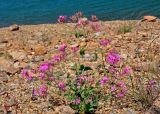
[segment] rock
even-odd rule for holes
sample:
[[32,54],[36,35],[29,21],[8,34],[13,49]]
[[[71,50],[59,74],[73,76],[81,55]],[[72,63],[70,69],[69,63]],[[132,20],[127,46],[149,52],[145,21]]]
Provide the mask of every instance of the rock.
[[10,98],[7,102],[6,105],[12,107],[10,106],[15,106],[17,103],[15,99],[14,98]]
[[28,44],[34,45],[38,43],[38,40],[32,40],[34,39],[26,41],[28,42]]
[[95,61],[96,59],[96,58],[94,54],[85,54],[83,59],[86,61]]
[[[25,62],[20,62],[20,66],[21,68],[25,68],[28,64]],[[19,65],[18,62],[17,64]],[[19,66],[18,65],[18,67],[19,67]]]
[[0,43],[0,49],[4,49],[7,45],[4,43]]
[[13,74],[15,73],[19,70],[13,66],[13,62],[10,60],[3,58],[5,57],[0,57],[0,71],[3,71]]
[[14,65],[15,68],[19,68],[20,67],[20,63],[19,62],[15,62]]
[[0,72],[0,83],[3,82],[8,82],[8,77],[6,73],[4,72]]
[[152,106],[146,114],[160,114],[160,107],[154,106]]
[[134,110],[130,109],[124,109],[126,110],[122,113],[125,114],[137,114]]
[[34,62],[39,62],[44,60],[44,57],[42,56],[36,56],[32,58],[31,61]]
[[15,31],[19,30],[19,26],[17,24],[13,24],[15,25],[12,25],[9,27],[10,31]]
[[146,32],[139,32],[137,33],[143,36],[141,37],[147,37],[148,35],[148,33]]
[[75,111],[71,108],[68,106],[66,106],[62,105],[64,106],[59,106],[55,108],[55,112],[53,113],[57,114],[55,113],[60,114],[75,114]]
[[109,111],[109,113],[107,114],[117,114],[118,112],[117,111],[113,109],[114,110]]
[[116,35],[115,37],[119,39],[122,39],[124,37],[121,35]]
[[160,114],[160,93],[157,98],[153,104],[153,105],[146,114]]
[[157,18],[158,17],[152,16],[144,16],[142,20],[142,21],[155,22]]
[[0,37],[0,49],[6,48],[7,47],[8,41],[4,39],[1,39]]
[[0,85],[0,95],[4,95],[2,94],[6,93],[7,90],[5,85],[1,84]]
[[0,37],[0,43],[8,43],[8,40],[2,38],[2,40]]
[[43,33],[41,32],[37,32],[34,34],[38,37],[44,36],[43,35]]
[[47,51],[45,46],[37,45],[33,48],[35,52],[35,55],[42,55],[46,53]]
[[13,58],[14,60],[18,60],[22,61],[22,60],[26,59],[27,54],[23,51],[18,51],[14,50],[16,51],[11,51],[10,54]]

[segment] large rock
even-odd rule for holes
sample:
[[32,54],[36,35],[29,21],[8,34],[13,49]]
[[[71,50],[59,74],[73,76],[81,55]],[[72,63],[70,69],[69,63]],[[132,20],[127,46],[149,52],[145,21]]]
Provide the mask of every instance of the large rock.
[[19,30],[19,26],[16,24],[12,25],[8,28],[12,31],[16,31]]
[[15,60],[24,60],[27,56],[27,54],[23,51],[18,51],[14,50],[16,51],[11,51],[10,54],[13,58]]
[[7,40],[0,37],[0,49],[2,49],[2,50],[6,47],[7,47],[8,40],[7,42]]
[[13,66],[13,62],[10,60],[3,58],[5,57],[0,57],[0,71],[4,71],[12,74],[17,72],[19,70],[17,69]]
[[158,17],[152,16],[144,16],[142,20],[142,21],[155,22],[157,18]]

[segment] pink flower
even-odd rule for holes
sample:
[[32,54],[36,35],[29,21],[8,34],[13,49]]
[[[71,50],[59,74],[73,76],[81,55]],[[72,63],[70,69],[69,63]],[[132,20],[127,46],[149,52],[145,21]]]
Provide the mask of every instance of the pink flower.
[[23,69],[21,73],[21,74],[23,77],[27,77],[28,75],[28,70],[27,69]]
[[87,82],[87,77],[85,76],[79,76],[77,80],[77,85],[81,86],[79,85],[82,85],[86,80]]
[[120,72],[120,76],[122,76],[130,74],[131,70],[129,67],[125,67],[121,73]]
[[88,22],[87,18],[79,18],[78,21],[77,26],[84,26],[88,24]]
[[109,70],[110,73],[114,73],[118,70],[115,68],[110,66],[108,70]]
[[66,83],[60,82],[58,84],[58,88],[61,90],[65,90],[66,85],[64,84]]
[[109,63],[113,65],[114,64],[118,63],[120,60],[120,55],[118,53],[114,52],[109,52],[106,57],[106,61]]
[[91,19],[94,23],[95,22],[99,20],[98,19],[97,16],[93,15],[92,14]]
[[127,88],[125,83],[121,81],[122,82],[117,83],[118,88],[122,90],[123,92],[127,92]]
[[73,103],[77,105],[81,103],[81,101],[78,97],[77,99],[75,99]]
[[33,76],[29,75],[28,77],[27,75],[27,80],[31,81],[33,78]]
[[61,61],[61,56],[59,55],[55,55],[53,58],[53,62],[57,62]]
[[78,18],[74,15],[70,17],[71,21],[75,23],[76,21],[77,23]]
[[50,66],[50,63],[43,63],[41,66],[40,64],[39,71],[44,72],[48,70],[49,70]]
[[30,81],[33,79],[33,75],[32,77],[31,72],[30,75],[27,69],[23,69],[21,73],[22,77],[23,77]]
[[44,83],[39,89],[35,90],[33,90],[33,94],[36,95],[42,96],[43,97],[47,96],[47,91],[48,89],[46,85]]
[[120,87],[125,87],[125,83],[121,81],[122,82],[120,82],[116,84]]
[[117,93],[116,97],[124,97],[125,93],[124,92],[121,92]]
[[58,50],[61,52],[65,52],[65,50],[67,47],[67,45],[65,44],[63,44],[59,46]]
[[39,90],[39,95],[44,97],[45,96],[47,95],[47,86],[45,84],[41,86]]
[[115,91],[116,89],[116,87],[114,86],[111,87],[111,92]]
[[66,16],[59,16],[58,21],[60,23],[65,23],[66,19]]
[[100,84],[101,86],[105,85],[108,80],[109,82],[109,78],[106,76],[105,75],[101,81],[100,79]]
[[53,63],[58,62],[59,62],[64,59],[65,59],[65,58],[67,55],[65,52],[63,53],[62,54],[53,56],[53,62],[52,60]]
[[42,79],[46,78],[45,77],[45,73],[39,73],[39,75],[38,76]]
[[39,95],[39,91],[38,90],[34,90],[33,93],[35,95]]
[[150,84],[151,86],[155,85],[156,81],[154,80],[150,80],[149,82],[149,86]]
[[110,42],[111,41],[107,39],[104,39],[100,40],[100,45],[105,46],[107,46]]

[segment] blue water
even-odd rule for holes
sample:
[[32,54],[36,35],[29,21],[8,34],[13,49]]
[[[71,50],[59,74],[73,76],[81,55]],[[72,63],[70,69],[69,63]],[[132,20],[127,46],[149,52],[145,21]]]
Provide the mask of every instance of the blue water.
[[57,17],[60,15],[69,15],[73,14],[78,11],[80,11],[84,12],[85,16],[89,17],[91,14],[97,15],[98,18],[102,20],[118,20],[135,19],[139,19],[143,17],[145,15],[153,15],[159,17],[160,17],[160,0],[0,0],[0,27],[8,26],[15,23],[20,24],[31,24],[50,23],[54,23],[57,21]]

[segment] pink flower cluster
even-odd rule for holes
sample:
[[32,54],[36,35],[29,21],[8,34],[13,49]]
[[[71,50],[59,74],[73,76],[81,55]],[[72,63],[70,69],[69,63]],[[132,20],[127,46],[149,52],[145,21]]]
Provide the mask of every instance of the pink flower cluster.
[[124,97],[127,91],[127,88],[124,82],[122,81],[119,82],[115,85],[111,87],[111,92],[115,92],[115,96],[118,97]]
[[47,96],[47,92],[48,88],[47,88],[46,84],[43,84],[39,89],[35,90],[34,91],[34,95],[38,95],[42,97],[46,97]]
[[87,18],[79,18],[78,21],[77,26],[79,27],[87,25],[89,22]]
[[106,45],[110,44],[111,41],[107,39],[103,39],[101,40],[100,41],[100,45],[104,46],[108,46]]
[[119,62],[120,60],[120,55],[118,53],[111,51],[106,55],[106,61],[109,63],[113,65]]
[[82,102],[81,101],[80,98],[78,98],[74,100],[73,103],[73,104],[78,105]]
[[93,15],[91,17],[91,21],[95,22],[99,20],[98,19],[97,16]]
[[70,17],[71,21],[75,23],[76,21],[77,23],[78,19],[83,17],[83,13],[81,12],[77,12],[76,14]]
[[58,21],[60,23],[65,23],[66,19],[66,16],[59,16]]
[[118,75],[123,76],[130,74],[131,70],[129,67],[125,67],[121,73]]
[[53,64],[57,62],[59,62],[63,60],[63,58],[64,60],[67,55],[66,53],[63,53],[59,55],[54,55],[52,61]]
[[44,62],[46,63],[41,64],[39,68],[39,71],[44,72],[49,70],[51,65],[49,62]]
[[27,78],[27,80],[31,81],[33,79],[32,72],[30,72],[26,69],[23,69],[21,73],[22,77]]
[[109,82],[109,78],[106,76],[104,76],[102,80],[99,81],[101,82],[99,82],[101,86],[104,86],[105,85],[108,80]]
[[65,52],[65,51],[67,47],[67,45],[65,44],[61,44],[58,49],[60,52]]
[[87,76],[79,76],[77,79],[77,85],[80,86],[86,82],[87,80]]
[[58,84],[58,88],[63,91],[65,90],[66,86],[64,82],[59,82]]

